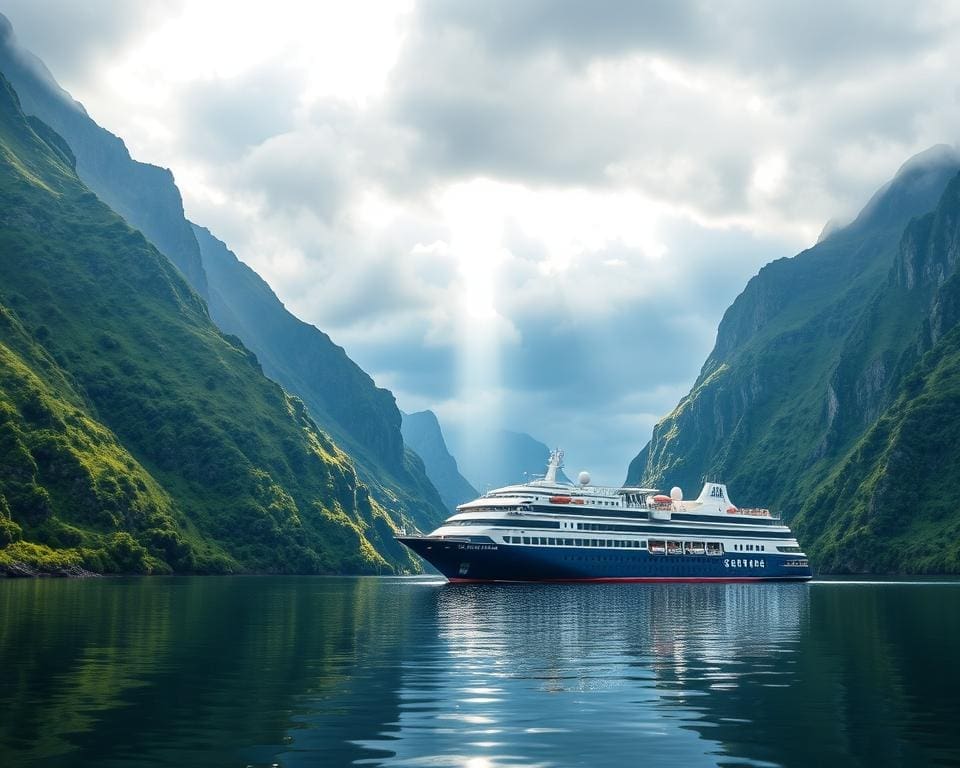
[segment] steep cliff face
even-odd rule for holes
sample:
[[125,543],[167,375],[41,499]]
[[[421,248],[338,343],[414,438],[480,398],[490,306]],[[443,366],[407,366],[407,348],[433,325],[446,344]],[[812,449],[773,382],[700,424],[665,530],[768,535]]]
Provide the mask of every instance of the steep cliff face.
[[204,267],[210,281],[208,304],[212,318],[221,329],[238,336],[257,354],[266,374],[302,398],[322,423],[336,422],[342,433],[361,445],[385,467],[395,470],[402,467],[404,445],[401,433],[401,415],[392,393],[375,385],[374,381],[319,329],[301,321],[288,311],[266,282],[206,229],[193,224]]
[[[753,278],[722,319],[715,347],[689,395],[656,426],[652,439],[629,466],[628,482],[696,488],[705,474],[724,478],[731,486],[736,499],[746,504],[772,504],[792,518],[899,397],[903,380],[954,322],[954,305],[942,289],[955,269],[946,248],[929,248],[930,237],[945,239],[952,225],[949,183],[960,168],[960,156],[950,148],[936,147],[908,161],[893,180],[878,192],[853,223],[832,233],[815,246],[793,258],[774,261]],[[925,216],[945,195],[936,213]]]
[[101,127],[88,116],[84,108],[59,86],[41,61],[18,45],[9,21],[0,13],[0,69],[18,94],[24,113],[37,117],[66,139],[76,157],[76,170],[81,180],[126,221],[145,235],[150,242],[177,266],[200,295],[205,297],[207,288],[198,247],[190,227],[184,218],[182,199],[169,170],[133,160],[121,139]]
[[58,136],[24,117],[12,88],[0,77],[0,341],[0,570],[83,568],[107,571],[187,571],[363,572],[416,566],[392,535],[398,524],[358,480],[349,458],[316,425],[302,404],[264,376],[254,356],[234,337],[225,336],[211,323],[203,301],[168,260],[79,181]]
[[[875,382],[889,391],[887,402],[829,474],[804,501],[795,521],[797,531],[817,557],[820,568],[835,572],[875,572],[960,573],[960,493],[954,481],[960,470],[960,272],[960,175],[949,184],[936,210],[908,225],[888,281],[872,305],[858,340],[869,349],[883,349],[882,356],[891,363],[880,370],[867,354],[860,358],[868,364],[861,374],[847,377],[855,385],[845,406],[852,409],[864,403],[864,383]],[[882,348],[879,341],[890,335],[891,324],[898,333]],[[857,424],[866,416],[858,411]]]
[[447,508],[452,510],[458,505],[476,498],[479,494],[460,473],[456,460],[448,451],[439,422],[432,411],[428,410],[410,414],[403,413],[402,433],[404,440],[423,460],[427,475],[439,492],[442,499]]
[[235,335],[258,356],[267,375],[307,403],[311,415],[352,457],[359,473],[376,498],[403,519],[421,527],[430,527],[446,513],[442,501],[425,474],[420,460],[404,446],[400,430],[401,417],[391,392],[380,388],[324,333],[289,314],[267,284],[206,230],[185,220],[181,196],[170,171],[132,160],[121,140],[95,123],[80,105],[61,89],[39,59],[17,45],[7,20],[0,14],[0,71],[7,75],[20,93],[24,111],[38,117],[65,138],[75,156],[77,174],[99,197],[137,229],[179,268],[193,288],[207,300],[211,317],[222,330]]
[[405,447],[401,431],[401,415],[392,393],[375,385],[374,381],[319,329],[301,321],[289,312],[267,284],[207,229],[193,225],[210,286],[208,299],[210,315],[220,328],[239,337],[256,354],[267,375],[304,400],[311,414],[353,458],[359,474],[380,502],[403,518],[422,528],[433,528],[446,514],[445,506],[426,474],[420,459]]

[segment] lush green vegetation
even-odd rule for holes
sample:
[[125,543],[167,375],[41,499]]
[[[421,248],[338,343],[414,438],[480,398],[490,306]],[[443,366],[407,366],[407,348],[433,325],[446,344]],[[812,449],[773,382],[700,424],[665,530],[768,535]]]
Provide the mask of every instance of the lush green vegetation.
[[263,280],[205,228],[194,227],[209,285],[209,312],[219,328],[236,335],[255,352],[267,376],[304,400],[309,412],[350,456],[359,475],[376,499],[397,521],[430,530],[446,516],[445,505],[429,480],[419,457],[405,447],[401,432],[401,416],[391,392],[377,387],[371,377],[352,361],[325,333],[293,316]]
[[[443,504],[417,457],[405,448],[400,432],[401,417],[391,392],[378,387],[325,333],[291,315],[264,281],[205,229],[191,225],[185,218],[180,193],[169,170],[133,160],[122,141],[99,125],[55,83],[37,58],[17,45],[12,36],[0,30],[0,70],[15,87],[27,113],[38,116],[32,127],[75,161],[79,179],[174,264],[197,294],[206,301],[211,318],[220,330],[235,336],[256,355],[266,375],[305,403],[310,416],[349,456],[358,476],[391,519],[403,525],[431,529],[446,515]],[[388,558],[406,556],[388,540]]]
[[879,341],[892,324],[885,316],[914,316],[914,332],[897,340],[903,351],[893,367],[890,402],[813,493],[805,500],[796,521],[798,534],[806,538],[822,569],[834,572],[960,573],[960,491],[955,480],[960,474],[960,274],[955,271],[960,257],[960,179],[956,177],[947,188],[935,212],[912,222],[905,234],[888,283],[881,289],[858,338],[864,349],[861,366],[881,355],[890,356],[890,346]]
[[303,403],[263,376],[256,358],[236,339],[223,335],[209,319],[205,305],[166,258],[84,187],[72,168],[72,156],[52,132],[26,120],[8,83],[0,78],[0,514],[0,569],[55,571],[78,567],[100,572],[371,572],[416,566],[392,538],[395,522],[358,479],[349,458],[311,420]]
[[756,275],[723,318],[715,347],[691,393],[656,428],[652,440],[630,466],[629,481],[698,489],[704,473],[726,480],[735,499],[745,505],[772,505],[794,522],[802,542],[819,570],[838,572],[960,572],[960,555],[955,542],[960,520],[960,491],[950,482],[960,458],[960,423],[952,370],[954,363],[952,329],[960,318],[960,296],[955,283],[960,187],[955,156],[910,162],[851,225],[794,258],[773,262]]
[[796,520],[797,532],[816,555],[820,569],[830,572],[960,573],[960,490],[956,486],[960,471],[960,328],[955,328],[917,366],[904,381],[900,396],[866,433],[826,482],[808,499]]

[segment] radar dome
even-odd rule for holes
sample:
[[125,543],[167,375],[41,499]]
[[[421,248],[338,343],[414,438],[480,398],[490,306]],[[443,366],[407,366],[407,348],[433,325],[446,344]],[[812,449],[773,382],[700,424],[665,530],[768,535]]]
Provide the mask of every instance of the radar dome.
[[579,484],[584,485],[584,486],[589,484],[591,479],[589,472],[583,471],[579,473],[578,480]]
[[682,501],[683,497],[682,488],[676,486],[671,489],[670,494],[671,499],[676,502]]

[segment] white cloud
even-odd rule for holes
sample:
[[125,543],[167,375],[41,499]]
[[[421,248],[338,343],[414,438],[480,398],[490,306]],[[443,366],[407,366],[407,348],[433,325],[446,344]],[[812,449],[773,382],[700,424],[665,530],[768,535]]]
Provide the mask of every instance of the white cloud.
[[611,482],[618,481],[654,423],[689,387],[710,347],[723,310],[761,264],[811,244],[828,217],[850,217],[908,156],[938,142],[955,143],[960,119],[960,19],[954,5],[844,0],[787,5],[745,1],[725,4],[540,1],[313,4],[202,3],[157,5],[136,13],[129,3],[89,3],[53,17],[50,1],[9,4],[20,40],[48,62],[55,76],[141,159],[173,168],[191,218],[209,227],[260,273],[295,313],[325,330],[411,410],[435,406],[451,431],[481,419],[569,446],[571,459]]

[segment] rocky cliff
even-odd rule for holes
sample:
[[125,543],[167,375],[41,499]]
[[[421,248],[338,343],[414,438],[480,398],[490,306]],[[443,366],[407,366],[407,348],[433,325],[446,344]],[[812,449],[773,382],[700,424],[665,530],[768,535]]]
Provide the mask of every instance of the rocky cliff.
[[[929,237],[946,238],[950,220],[949,184],[960,168],[960,157],[954,148],[936,147],[908,161],[893,179],[875,195],[853,223],[835,230],[812,248],[792,258],[771,262],[754,277],[722,318],[715,345],[690,393],[655,428],[652,439],[630,465],[627,481],[695,490],[706,474],[729,482],[736,501],[776,506],[790,519],[799,514],[889,408],[903,395],[902,382],[953,322],[952,305],[942,291],[954,268],[944,250],[928,248]],[[871,569],[869,561],[826,557],[827,542],[809,525],[807,536],[816,542],[810,548],[816,564],[832,568]],[[913,481],[905,475],[897,480],[907,486]],[[942,223],[933,236],[933,221]]]
[[451,510],[460,504],[475,499],[479,494],[460,473],[456,459],[449,453],[437,416],[431,411],[427,410],[410,414],[403,413],[402,433],[405,442],[422,458],[428,477],[438,490],[446,507]]

